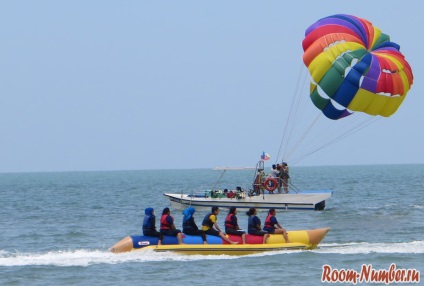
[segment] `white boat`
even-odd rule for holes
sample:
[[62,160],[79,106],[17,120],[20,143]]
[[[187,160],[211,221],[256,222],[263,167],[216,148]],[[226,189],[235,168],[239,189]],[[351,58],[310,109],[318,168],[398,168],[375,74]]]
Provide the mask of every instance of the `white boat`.
[[[257,178],[258,171],[263,170],[263,162],[260,161],[256,168],[215,168],[223,173],[210,191],[199,191],[190,194],[176,193],[164,193],[164,196],[168,198],[173,208],[182,210],[190,206],[194,207],[199,210],[208,210],[213,206],[217,206],[221,208],[228,208],[234,206],[242,210],[247,210],[251,207],[255,207],[259,210],[266,210],[273,208],[280,210],[324,210],[326,200],[332,196],[333,190],[303,190],[292,189],[287,193],[273,193],[266,191],[262,182],[259,186],[254,181],[253,190],[244,191],[241,189],[225,192],[215,189],[223,175],[227,170],[256,169],[255,174],[255,178]],[[258,191],[254,192],[255,188]]]
[[190,206],[194,207],[199,210],[208,210],[213,206],[217,206],[221,208],[229,208],[233,205],[239,209],[248,209],[253,206],[259,210],[267,210],[270,208],[274,208],[278,210],[323,210],[325,207],[325,201],[332,196],[332,190],[317,190],[315,191],[301,191],[297,193],[279,194],[267,194],[252,196],[245,195],[245,197],[237,198],[228,198],[224,197],[218,198],[214,198],[206,196],[194,195],[165,193],[164,195],[169,199],[173,208],[182,210]]

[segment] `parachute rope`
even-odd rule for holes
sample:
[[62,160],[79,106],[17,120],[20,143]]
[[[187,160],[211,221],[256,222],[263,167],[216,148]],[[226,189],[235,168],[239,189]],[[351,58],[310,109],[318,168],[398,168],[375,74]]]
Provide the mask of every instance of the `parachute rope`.
[[282,138],[280,144],[278,152],[276,158],[276,163],[278,162],[283,146],[285,146],[282,159],[280,160],[283,161],[286,157],[287,149],[290,144],[290,140],[292,139],[292,135],[296,124],[296,119],[299,113],[299,108],[302,98],[302,92],[305,88],[305,84],[307,81],[308,73],[302,63],[300,69],[298,73],[298,78],[296,88],[293,96],[292,97],[292,101],[290,107],[289,113],[285,121],[285,125]]
[[315,119],[302,135],[299,139],[292,147],[285,157],[290,158],[295,152],[298,148],[304,141],[307,137],[307,136],[312,129],[314,125],[318,122],[319,118],[321,115],[319,113],[318,115]]
[[352,127],[348,130],[347,131],[324,143],[319,145],[311,151],[298,157],[291,160],[291,164],[295,164],[307,157],[322,149],[331,145],[359,131],[364,128],[380,119],[380,117],[376,117],[372,118],[368,118],[363,122],[358,125]]
[[[336,121],[327,119],[322,112],[318,110],[312,119],[308,118],[307,126],[300,126],[302,119],[308,111],[306,110],[308,105],[310,105],[309,98],[304,96],[307,91],[307,85],[309,81],[305,66],[299,73],[297,86],[293,97],[288,116],[285,123],[284,130],[277,156],[276,163],[279,161],[280,155],[282,155],[281,161],[289,161],[292,165],[297,163],[317,152],[361,130],[367,126],[377,121],[381,117],[371,117],[367,116],[362,120],[350,120],[350,118]],[[296,137],[296,131],[304,130],[305,131]],[[311,138],[312,132],[318,132],[318,135]],[[360,118],[360,113],[355,115]],[[328,126],[324,126],[326,122]]]

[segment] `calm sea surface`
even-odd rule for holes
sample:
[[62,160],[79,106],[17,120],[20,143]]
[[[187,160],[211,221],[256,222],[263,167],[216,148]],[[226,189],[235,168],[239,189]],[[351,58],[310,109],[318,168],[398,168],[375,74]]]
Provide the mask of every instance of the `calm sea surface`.
[[[318,249],[311,251],[282,251],[238,257],[232,256],[187,256],[170,253],[137,252],[122,254],[111,254],[106,249],[127,235],[140,234],[145,207],[154,207],[158,215],[169,203],[162,194],[166,192],[190,192],[194,190],[210,188],[221,173],[211,170],[168,170],[92,172],[34,173],[0,174],[0,285],[220,285],[321,285],[321,278],[325,264],[337,269],[351,269],[359,272],[363,264],[370,264],[375,269],[388,269],[393,262],[398,269],[414,269],[424,273],[424,165],[389,165],[383,166],[311,167],[291,167],[292,182],[298,189],[332,189],[335,195],[327,201],[326,210],[321,212],[309,211],[279,212],[276,216],[286,229],[332,228]],[[223,188],[248,187],[253,179],[252,171],[229,171],[218,187]],[[181,212],[171,209],[177,226],[181,225]],[[246,228],[247,218],[241,211],[238,216],[241,227]],[[206,212],[199,212],[195,215],[198,225]],[[226,213],[221,211],[219,222],[222,229]],[[264,221],[266,213],[259,213],[260,218]],[[364,282],[356,285],[370,285]],[[423,280],[417,285],[424,285]]]

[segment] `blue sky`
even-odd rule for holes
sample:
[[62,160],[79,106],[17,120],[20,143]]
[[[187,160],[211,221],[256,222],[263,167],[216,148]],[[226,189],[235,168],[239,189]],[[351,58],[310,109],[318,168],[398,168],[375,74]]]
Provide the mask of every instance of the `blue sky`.
[[[0,60],[0,172],[209,168],[217,166],[254,166],[263,150],[271,154],[271,161],[280,160],[279,149],[291,103],[303,71],[301,42],[306,28],[320,18],[339,13],[352,14],[369,20],[399,44],[414,73],[414,83],[398,112],[389,118],[383,118],[343,139],[306,157],[295,165],[346,165],[424,163],[424,136],[421,110],[424,103],[421,86],[424,41],[420,34],[423,6],[420,1],[378,1],[338,1],[241,1],[1,1],[0,8],[1,55]],[[316,112],[311,102],[302,109],[306,117]],[[299,91],[307,99],[307,88]],[[317,132],[325,131],[328,127],[318,127]]]

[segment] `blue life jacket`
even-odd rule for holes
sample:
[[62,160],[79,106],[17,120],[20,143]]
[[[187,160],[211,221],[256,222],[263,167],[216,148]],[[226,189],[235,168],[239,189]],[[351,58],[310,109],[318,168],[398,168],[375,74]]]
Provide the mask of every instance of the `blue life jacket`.
[[146,215],[143,222],[143,231],[146,230],[154,230],[156,229],[155,224],[155,215]]
[[210,213],[206,215],[203,220],[202,225],[205,226],[209,226],[207,227],[211,228],[213,227],[213,223],[210,218],[210,216],[213,214],[211,213]]
[[146,230],[156,230],[155,223],[155,215],[153,215],[154,208],[146,208],[145,211],[145,215],[143,223],[143,231]]
[[182,223],[183,228],[183,232],[185,230],[198,230],[198,228],[195,222],[193,217],[190,217],[190,219],[186,219],[186,217],[184,217],[183,220],[183,225]]

